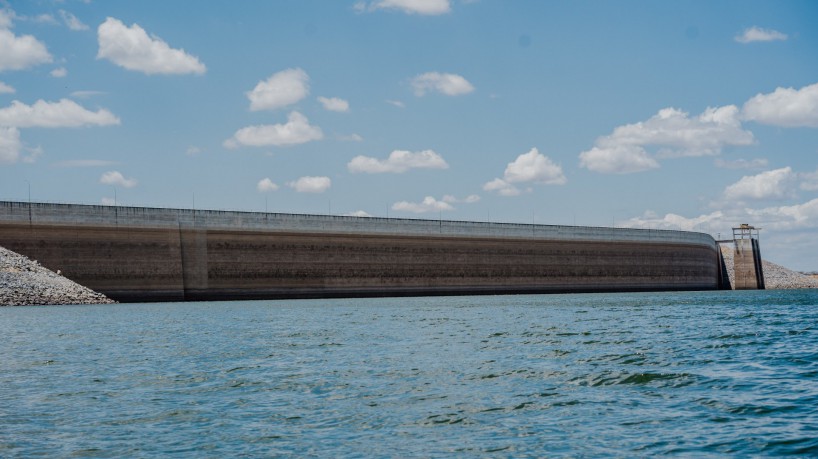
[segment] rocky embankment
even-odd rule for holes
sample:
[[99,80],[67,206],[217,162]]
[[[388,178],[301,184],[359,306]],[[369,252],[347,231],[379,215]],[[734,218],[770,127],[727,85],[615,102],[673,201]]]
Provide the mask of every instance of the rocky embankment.
[[105,296],[82,286],[60,275],[49,270],[24,256],[0,247],[0,306],[25,305],[95,304],[107,304],[115,302]]
[[[762,266],[764,277],[765,289],[789,289],[812,288],[818,288],[818,279],[788,269],[784,267],[762,259]],[[732,286],[734,283],[733,277],[734,269],[734,246],[731,244],[722,244],[720,245],[728,275]]]

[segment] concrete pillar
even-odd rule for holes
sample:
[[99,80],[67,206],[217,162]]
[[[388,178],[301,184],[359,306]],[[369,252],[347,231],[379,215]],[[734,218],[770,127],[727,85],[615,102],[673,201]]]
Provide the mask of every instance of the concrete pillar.
[[735,289],[739,290],[746,289],[765,289],[762,262],[760,251],[758,235],[761,228],[757,228],[748,224],[744,223],[738,226],[733,228],[733,238],[735,245],[734,268]]

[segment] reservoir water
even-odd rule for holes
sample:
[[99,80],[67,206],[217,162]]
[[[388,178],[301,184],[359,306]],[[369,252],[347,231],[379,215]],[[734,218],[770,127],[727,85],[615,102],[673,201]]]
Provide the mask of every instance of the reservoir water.
[[160,456],[433,457],[447,456],[552,457],[628,457],[667,454],[693,457],[818,455],[818,291],[769,291],[457,297],[148,304],[0,308],[0,457],[149,457]]

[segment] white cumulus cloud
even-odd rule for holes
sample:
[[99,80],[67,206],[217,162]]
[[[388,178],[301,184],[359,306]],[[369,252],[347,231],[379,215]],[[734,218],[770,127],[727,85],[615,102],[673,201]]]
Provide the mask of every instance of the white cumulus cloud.
[[66,76],[67,76],[68,72],[67,71],[64,67],[60,67],[55,69],[50,72],[50,76],[54,77],[55,78],[62,78]]
[[449,96],[457,96],[467,94],[473,92],[475,88],[470,82],[460,75],[448,73],[430,72],[416,76],[411,80],[411,84],[414,90],[416,96],[422,96],[429,92],[437,92]]
[[496,192],[500,195],[508,197],[512,196],[516,196],[522,193],[518,188],[502,179],[496,177],[493,181],[488,182],[483,185],[483,191]]
[[438,154],[432,150],[425,150],[417,152],[413,152],[401,150],[395,150],[384,160],[360,155],[352,159],[347,166],[349,171],[353,173],[402,173],[412,169],[446,169],[449,167],[445,160]]
[[265,178],[260,180],[257,184],[257,188],[258,192],[264,192],[277,191],[280,187],[269,179],[270,178]]
[[368,3],[364,1],[360,1],[354,5],[355,10],[359,12],[372,11],[381,9],[390,10],[397,10],[408,14],[431,15],[439,15],[449,13],[451,10],[450,0],[377,0]]
[[606,148],[595,147],[580,154],[580,165],[594,172],[624,174],[644,171],[660,167],[658,162],[653,158],[642,148],[638,146],[618,146]]
[[561,167],[553,162],[550,158],[540,153],[537,148],[533,148],[528,152],[520,155],[512,162],[508,164],[504,174],[504,180],[511,183],[530,182],[551,185],[558,185],[565,184],[567,180]]
[[624,222],[617,222],[621,226],[633,228],[654,229],[668,229],[688,231],[704,230],[706,228],[715,228],[724,227],[729,228],[731,223],[727,222],[725,214],[721,211],[715,211],[709,214],[704,214],[697,217],[688,218],[677,214],[669,213],[661,217],[652,212],[647,212],[642,216],[632,218]]
[[40,99],[30,106],[18,101],[13,101],[11,106],[0,109],[0,125],[4,126],[27,127],[76,127],[92,125],[103,126],[120,124],[120,120],[106,109],[99,109],[95,113],[68,99],[62,99],[58,102],[47,102]]
[[414,203],[405,201],[401,201],[393,204],[392,209],[398,211],[417,213],[438,212],[455,210],[453,209],[455,208],[448,203],[441,200],[438,200],[431,196],[426,196],[421,203]]
[[818,228],[818,197],[806,203],[782,206],[776,206],[759,209],[745,209],[749,221],[753,222],[758,226],[762,226],[767,229],[788,230],[803,228]]
[[131,188],[137,185],[137,180],[130,178],[125,178],[121,172],[115,171],[109,171],[102,174],[98,182],[105,185],[120,186],[127,188]]
[[777,41],[782,41],[787,39],[788,35],[772,29],[766,29],[755,26],[746,29],[740,34],[734,37],[734,40],[740,43],[762,42]]
[[0,82],[0,94],[11,94],[16,92],[16,91],[13,87],[2,82]]
[[22,144],[20,140],[19,129],[12,127],[4,127],[0,126],[0,164],[11,164],[18,161],[22,147]]
[[96,59],[106,59],[126,69],[141,72],[148,75],[159,74],[205,74],[206,68],[196,56],[189,55],[182,49],[171,48],[166,42],[155,36],[149,36],[144,29],[137,24],[133,24],[129,27],[119,20],[109,17],[98,28],[98,40],[99,48]]
[[319,103],[320,101],[325,110],[339,112],[349,112],[349,104],[346,100],[339,98],[334,97],[330,98],[322,97],[318,97]]
[[89,26],[80,21],[76,16],[71,13],[64,10],[59,10],[59,14],[63,21],[70,30],[75,31],[82,31],[89,30]]
[[283,70],[272,75],[266,80],[258,82],[254,89],[246,93],[246,95],[250,101],[250,110],[253,111],[278,109],[295,103],[306,97],[309,93],[309,77],[305,71],[299,68]]
[[[597,139],[593,148],[579,154],[580,165],[592,171],[602,173],[632,173],[657,168],[659,164],[655,157],[699,156],[719,154],[724,147],[730,145],[750,145],[755,141],[752,133],[742,129],[738,116],[739,110],[735,105],[716,108],[709,107],[699,116],[691,117],[683,111],[673,108],[665,108],[646,121],[617,127],[611,134]],[[648,150],[649,146],[656,150],[653,156]]]
[[11,19],[7,16],[0,16],[0,71],[13,70],[21,70],[41,64],[52,62],[52,57],[44,44],[31,35],[27,35],[17,36],[7,28],[11,26]]
[[344,216],[359,217],[372,217],[372,215],[362,210],[358,210],[356,211],[344,214]]
[[306,143],[306,142],[323,139],[323,132],[319,127],[311,125],[306,117],[298,112],[290,112],[287,123],[283,124],[250,126],[240,129],[229,139],[224,142],[224,147],[232,149],[241,146],[288,146]]
[[[737,206],[730,206],[722,210],[718,210],[711,213],[689,218],[670,213],[663,216],[659,216],[651,212],[646,212],[643,216],[630,219],[625,222],[618,222],[623,226],[641,228],[674,229],[699,231],[720,232],[721,239],[731,239],[730,229],[741,223],[748,223],[758,228],[763,228],[767,236],[761,238],[768,242],[762,244],[771,244],[774,239],[786,238],[788,232],[806,231],[804,235],[807,240],[813,241],[815,232],[818,227],[818,199],[813,199],[804,203],[760,208]],[[804,250],[800,246],[794,250]]]
[[784,127],[818,127],[818,82],[799,89],[778,87],[774,92],[767,94],[758,94],[746,102],[742,109],[742,118],[765,124]]
[[533,148],[528,152],[520,155],[506,166],[503,178],[497,178],[483,185],[483,190],[495,192],[503,196],[515,196],[522,192],[512,184],[530,182],[548,185],[560,185],[565,184],[567,180],[560,165],[555,164],[551,159],[539,152],[537,148]]
[[331,187],[331,178],[324,176],[306,176],[287,183],[288,186],[301,193],[322,193]]
[[742,177],[739,181],[726,187],[724,192],[724,196],[728,201],[743,201],[749,199],[755,200],[772,199],[782,199],[792,196],[796,176],[790,167],[777,169],[763,172],[756,175]]

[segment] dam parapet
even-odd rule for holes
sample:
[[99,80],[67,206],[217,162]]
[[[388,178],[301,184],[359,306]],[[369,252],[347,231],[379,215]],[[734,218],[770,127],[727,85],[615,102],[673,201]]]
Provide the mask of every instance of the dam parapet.
[[658,242],[663,243],[692,243],[715,247],[715,242],[710,235],[703,233],[672,230],[552,225],[419,219],[320,215],[139,207],[15,202],[0,201],[0,222],[59,225],[88,225],[104,227],[167,228],[192,228],[206,230],[284,231],[289,232],[403,235],[415,235],[565,240]]
[[0,245],[29,257],[79,283],[121,302],[382,296],[681,290],[710,290],[720,288],[719,256],[716,241],[707,234],[681,231],[478,222],[133,207],[55,204],[0,201]]

